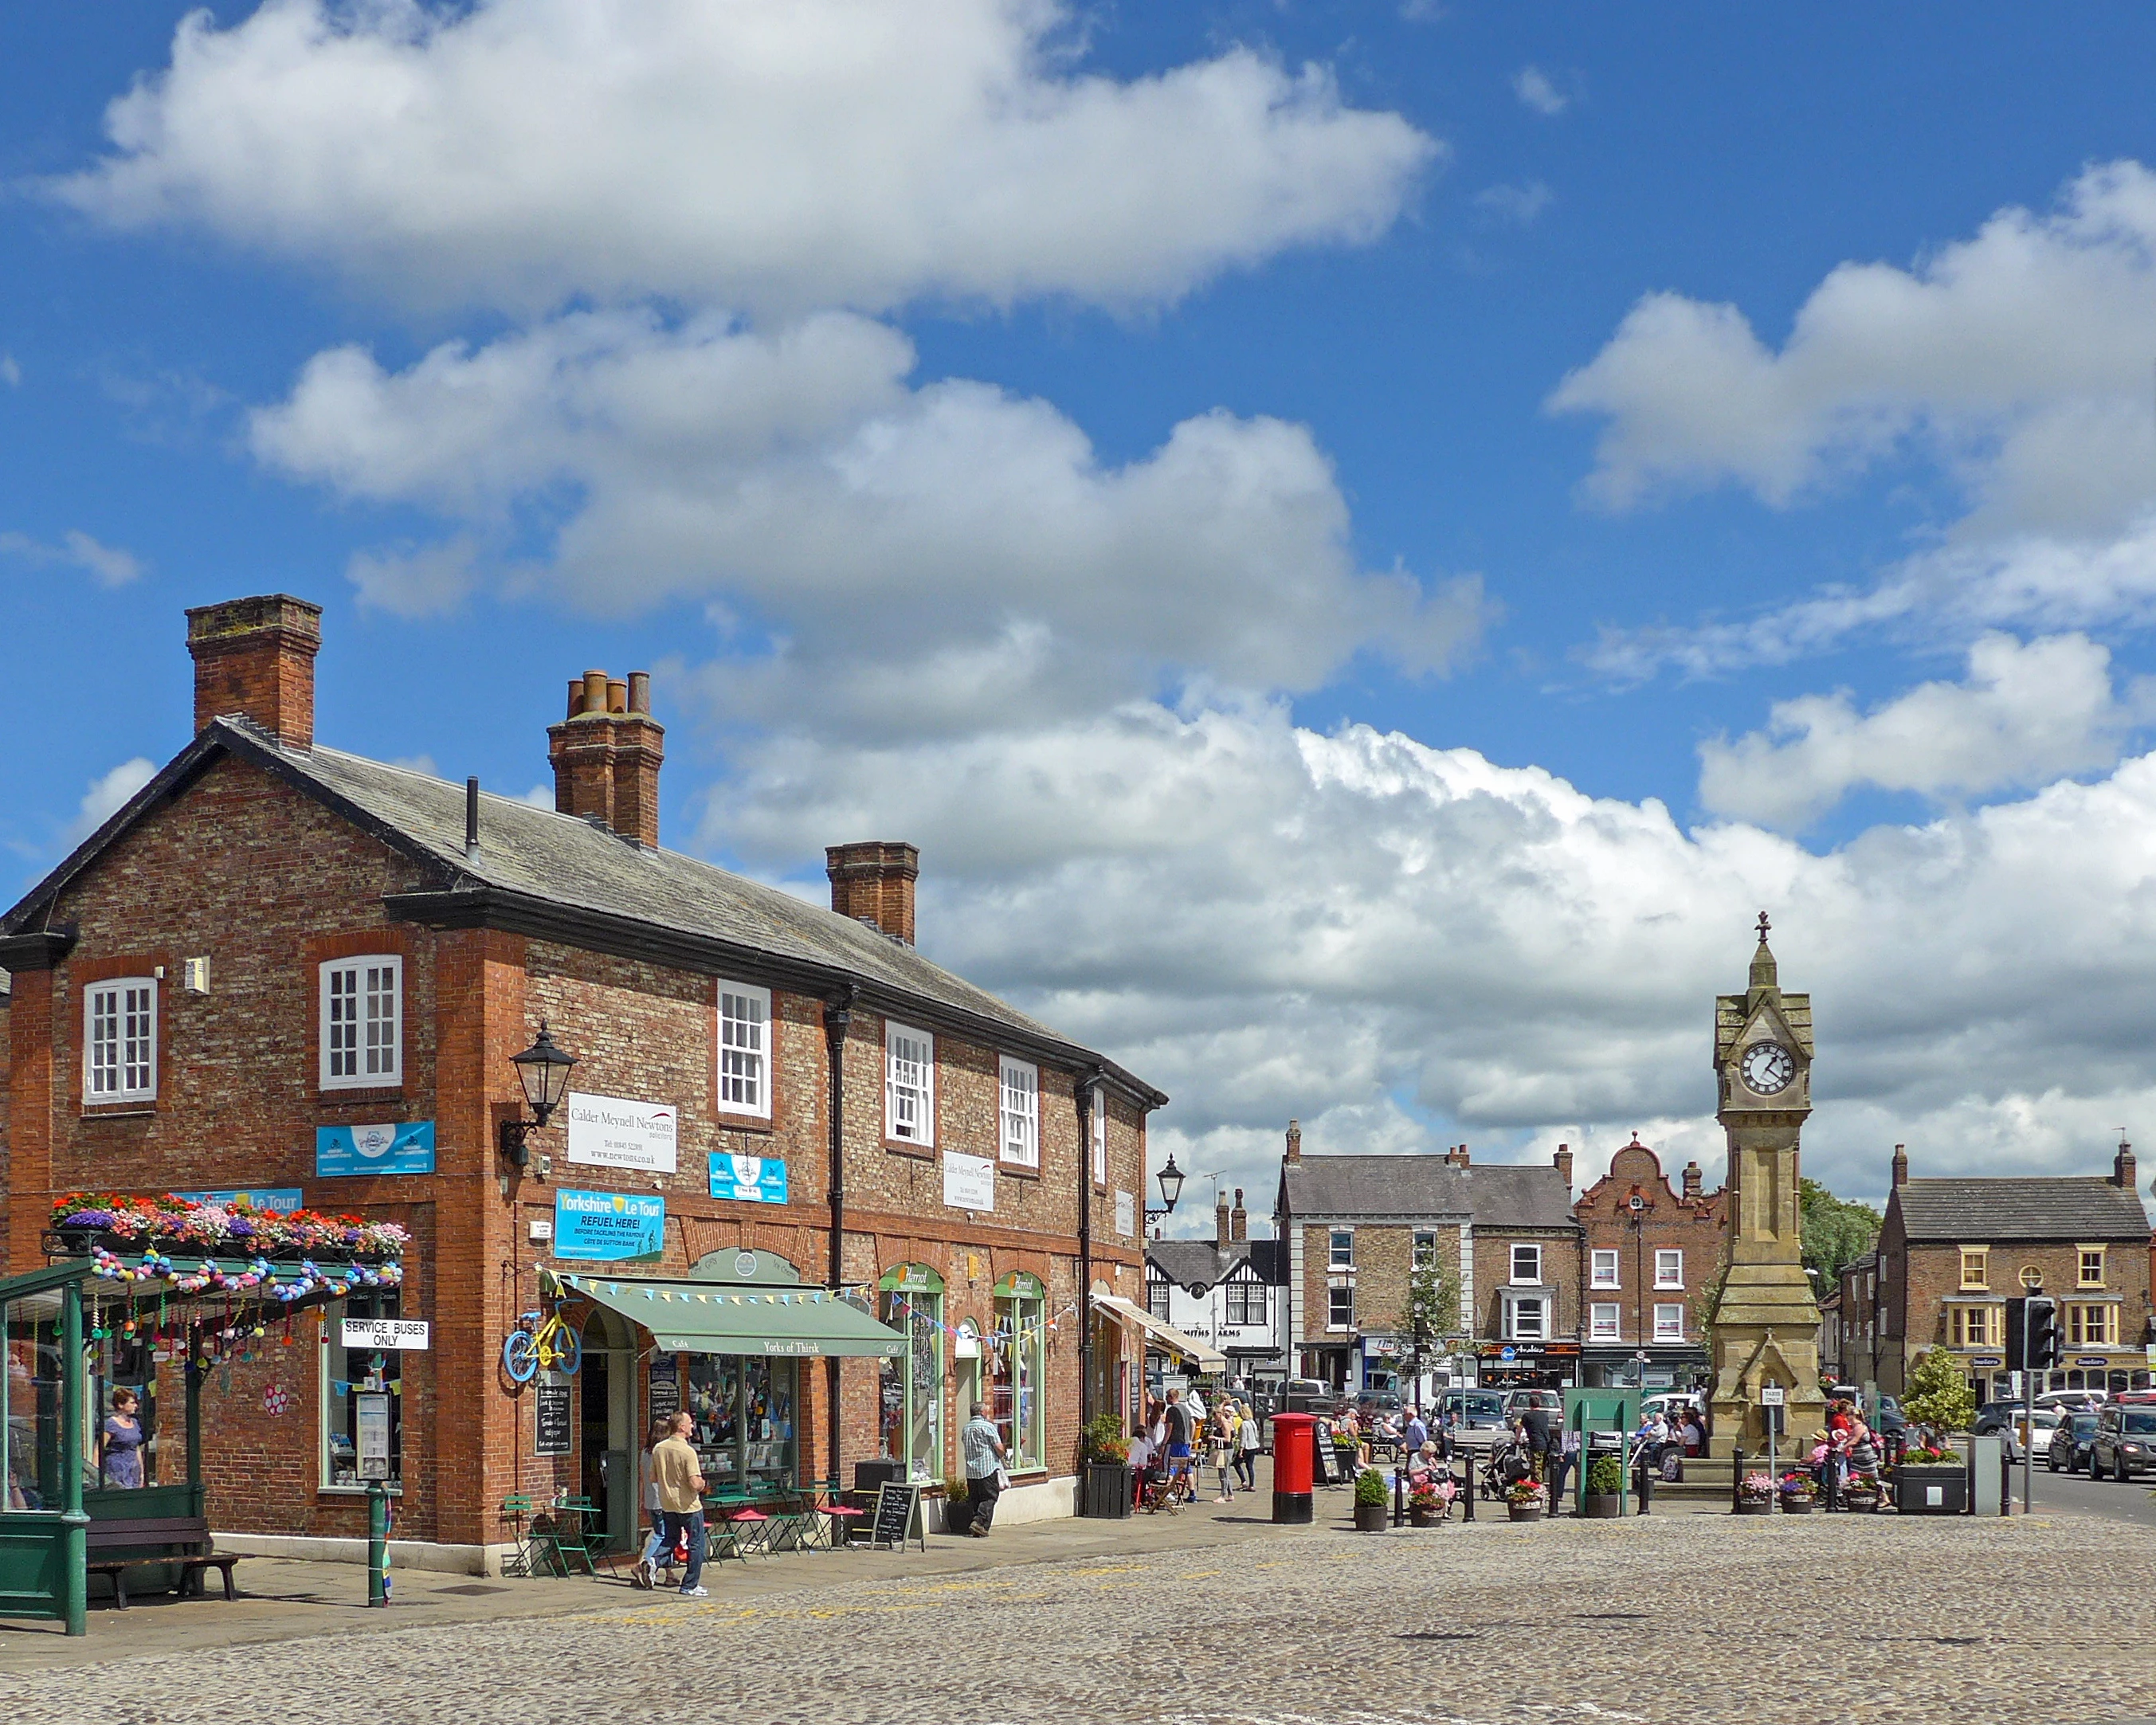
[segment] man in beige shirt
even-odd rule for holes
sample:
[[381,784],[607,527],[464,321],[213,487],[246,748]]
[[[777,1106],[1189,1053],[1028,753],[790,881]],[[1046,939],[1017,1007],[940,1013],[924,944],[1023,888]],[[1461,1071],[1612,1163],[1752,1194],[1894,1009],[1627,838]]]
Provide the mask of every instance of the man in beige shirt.
[[706,1552],[706,1533],[702,1507],[704,1483],[700,1459],[687,1435],[694,1429],[691,1415],[684,1410],[673,1415],[670,1435],[652,1451],[652,1473],[662,1520],[662,1537],[667,1547],[685,1539],[689,1562],[680,1594],[685,1598],[706,1598],[707,1591],[700,1583]]

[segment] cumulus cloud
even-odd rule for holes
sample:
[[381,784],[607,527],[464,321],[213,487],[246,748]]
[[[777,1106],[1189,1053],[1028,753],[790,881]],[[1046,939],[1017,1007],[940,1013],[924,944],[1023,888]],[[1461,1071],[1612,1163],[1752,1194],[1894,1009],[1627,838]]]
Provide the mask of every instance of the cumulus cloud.
[[1532,224],[1554,200],[1555,194],[1545,182],[1537,180],[1517,184],[1496,184],[1476,194],[1474,201],[1477,207],[1487,210],[1502,219],[1522,227]]
[[1936,798],[1958,798],[2041,784],[2060,776],[2111,767],[2127,734],[2153,711],[2149,689],[2139,684],[2122,697],[2113,691],[2108,649],[2077,634],[2021,643],[2010,636],[1990,634],[1971,647],[1964,683],[1927,682],[1862,715],[1846,691],[1777,702],[1766,730],[1702,744],[1699,797],[1707,809],[1778,829],[1800,829],[1860,785]]
[[459,535],[439,543],[356,552],[348,561],[346,573],[363,606],[409,618],[435,616],[455,610],[475,585],[477,545],[470,535]]
[[1290,71],[1242,47],[1151,76],[1122,80],[1076,70],[1070,13],[1053,0],[798,0],[716,6],[685,0],[497,0],[439,10],[411,0],[273,0],[228,29],[196,12],[177,27],[169,67],[114,102],[106,116],[112,153],[56,189],[75,206],[117,226],[198,223],[242,244],[326,264],[403,296],[544,311],[572,295],[669,297],[769,312],[838,305],[884,309],[927,294],[1009,303],[1045,293],[1112,303],[1172,299],[1218,273],[1296,244],[1368,241],[1390,225],[1440,146],[1398,116],[1349,109],[1321,68]]
[[123,762],[95,780],[87,788],[74,817],[65,830],[63,843],[70,849],[91,834],[147,784],[157,769],[147,757],[136,757]]
[[[1118,466],[1100,463],[1083,433],[1048,403],[961,380],[911,387],[911,346],[891,328],[850,313],[824,313],[767,334],[709,317],[671,326],[644,313],[573,314],[475,348],[451,342],[396,373],[351,347],[311,361],[287,399],[253,416],[252,445],[265,462],[354,498],[424,504],[491,531],[542,501],[561,515],[542,581],[586,604],[620,612],[686,595],[719,603],[749,639],[705,686],[730,718],[788,720],[809,706],[834,730],[941,732],[999,719],[1014,708],[1085,712],[1185,678],[1263,690],[1315,687],[1366,647],[1414,673],[1442,669],[1475,640],[1487,612],[1478,583],[1358,569],[1349,543],[1348,512],[1329,463],[1304,427],[1215,412],[1183,421],[1154,452]],[[369,601],[413,614],[453,605],[474,578],[467,547],[363,558],[353,572]]]
[[33,564],[55,564],[73,567],[90,574],[100,585],[110,588],[126,585],[140,578],[145,566],[136,555],[122,548],[106,545],[85,532],[70,528],[64,533],[58,545],[44,543],[18,531],[0,531],[0,552]]
[[1547,74],[1533,64],[1529,64],[1522,68],[1512,80],[1513,91],[1522,104],[1535,112],[1546,117],[1553,117],[1563,112],[1569,105],[1569,97],[1559,90]]
[[19,364],[12,353],[0,350],[0,381],[11,388],[19,387],[23,379],[23,373]]

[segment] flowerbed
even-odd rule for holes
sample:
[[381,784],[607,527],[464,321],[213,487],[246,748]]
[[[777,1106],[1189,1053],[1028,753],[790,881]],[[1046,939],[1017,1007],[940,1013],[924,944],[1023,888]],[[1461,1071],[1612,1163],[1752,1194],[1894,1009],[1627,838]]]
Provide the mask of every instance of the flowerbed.
[[203,1203],[168,1195],[153,1199],[87,1191],[68,1194],[54,1204],[51,1225],[63,1235],[100,1242],[115,1251],[174,1250],[266,1260],[319,1255],[386,1260],[400,1258],[410,1240],[408,1230],[396,1224],[368,1221],[351,1214],[332,1216],[305,1209],[285,1212],[261,1209],[245,1204]]

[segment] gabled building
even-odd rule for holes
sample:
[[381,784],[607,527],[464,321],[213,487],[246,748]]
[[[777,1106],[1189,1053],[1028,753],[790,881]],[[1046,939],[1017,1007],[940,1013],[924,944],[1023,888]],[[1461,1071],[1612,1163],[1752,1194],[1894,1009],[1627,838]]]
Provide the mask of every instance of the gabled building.
[[1681,1173],[1681,1189],[1671,1187],[1656,1154],[1635,1137],[1614,1153],[1608,1173],[1582,1194],[1572,1210],[1584,1230],[1587,1263],[1584,1296],[1583,1358],[1585,1384],[1691,1387],[1707,1368],[1703,1325],[1727,1246],[1727,1207],[1725,1190],[1706,1193],[1699,1164],[1690,1162]]
[[1210,1344],[1224,1355],[1228,1376],[1246,1381],[1279,1381],[1289,1375],[1279,1335],[1281,1306],[1286,1290],[1286,1255],[1277,1240],[1250,1240],[1243,1192],[1237,1188],[1231,1207],[1224,1190],[1216,1203],[1214,1240],[1149,1240],[1145,1249],[1150,1313],[1186,1336]]

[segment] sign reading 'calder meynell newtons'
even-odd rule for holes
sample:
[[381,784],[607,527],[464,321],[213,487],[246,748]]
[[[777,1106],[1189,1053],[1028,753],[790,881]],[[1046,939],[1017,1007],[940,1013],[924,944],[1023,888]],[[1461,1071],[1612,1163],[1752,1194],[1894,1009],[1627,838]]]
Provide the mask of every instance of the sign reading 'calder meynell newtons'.
[[567,1098],[567,1159],[573,1163],[672,1173],[677,1168],[677,1111],[672,1105],[571,1092]]
[[995,1170],[992,1160],[947,1151],[942,1158],[943,1203],[948,1207],[992,1214],[994,1207]]

